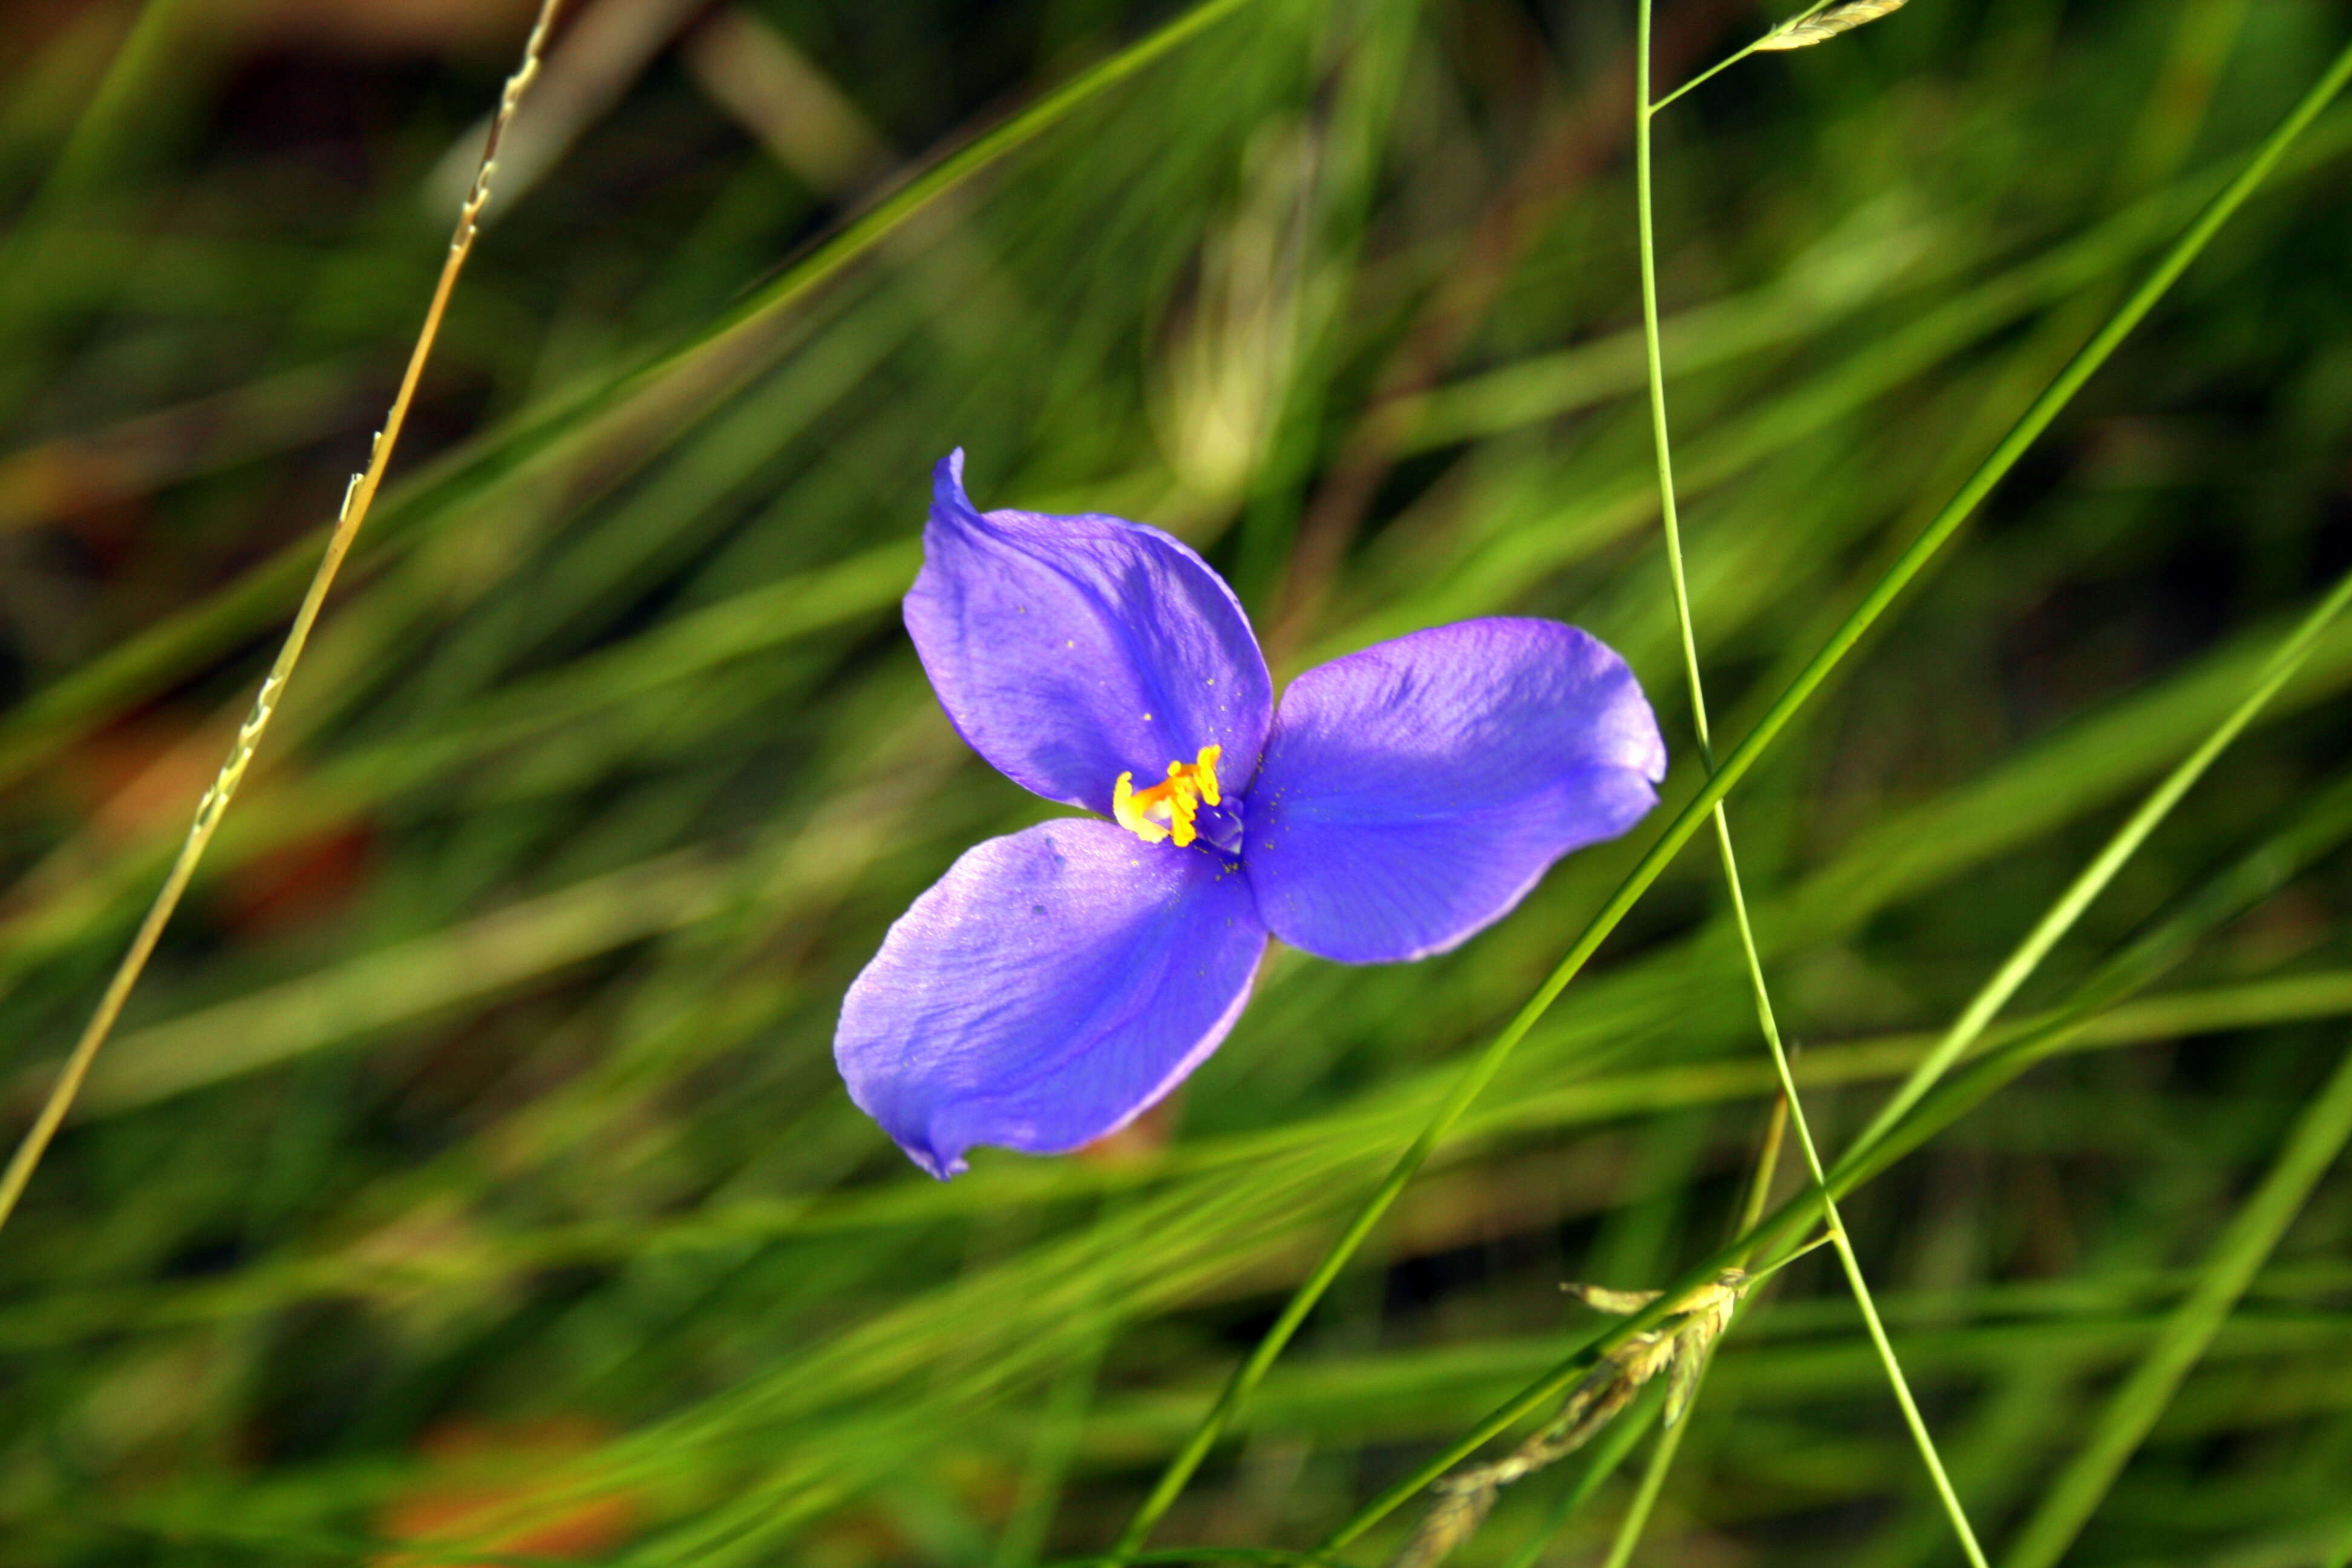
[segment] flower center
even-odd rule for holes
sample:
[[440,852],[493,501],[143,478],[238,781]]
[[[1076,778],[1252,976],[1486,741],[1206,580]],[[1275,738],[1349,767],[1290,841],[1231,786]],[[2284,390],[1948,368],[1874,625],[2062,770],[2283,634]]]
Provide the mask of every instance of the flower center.
[[1132,773],[1121,773],[1115,781],[1113,812],[1116,822],[1150,844],[1171,839],[1178,847],[1190,846],[1196,837],[1194,824],[1199,806],[1203,803],[1214,807],[1223,802],[1215,769],[1222,747],[1211,744],[1201,749],[1194,763],[1171,762],[1165,780],[1139,791],[1132,789]]

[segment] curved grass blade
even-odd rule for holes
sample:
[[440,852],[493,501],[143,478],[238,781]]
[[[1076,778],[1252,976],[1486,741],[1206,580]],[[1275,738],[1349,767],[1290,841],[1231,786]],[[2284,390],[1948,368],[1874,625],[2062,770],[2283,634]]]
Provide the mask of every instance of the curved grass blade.
[[[1721,868],[1758,1018],[1808,1173],[1819,1191],[1830,1236],[1896,1402],[1964,1554],[1974,1568],[1988,1568],[1983,1552],[1886,1332],[1855,1250],[1833,1198],[1827,1193],[1823,1167],[1783,1045],[1741,879],[1725,803],[1717,802],[1712,816]],[[1692,711],[1703,763],[1712,767],[1712,742],[1679,528],[1660,334],[1654,234],[1652,109],[1649,100],[1649,48],[1653,0],[1637,0],[1636,195],[1646,382],[1664,537]],[[1904,0],[1855,0],[1801,26],[1777,29],[1759,48],[1805,47],[1889,12]],[[1628,1561],[1679,1444],[1679,1425],[1672,1420],[1613,1547],[1608,1568],[1621,1568]]]

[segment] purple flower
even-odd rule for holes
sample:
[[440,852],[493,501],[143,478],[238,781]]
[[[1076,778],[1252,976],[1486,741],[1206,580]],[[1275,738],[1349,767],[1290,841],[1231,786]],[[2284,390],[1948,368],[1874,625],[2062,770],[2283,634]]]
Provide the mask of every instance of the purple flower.
[[1561,855],[1623,833],[1653,806],[1666,759],[1653,713],[1623,659],[1581,630],[1545,619],[1488,618],[1423,630],[1302,674],[1276,708],[1266,666],[1234,594],[1191,548],[1159,530],[1111,517],[976,511],[962,489],[960,449],[937,465],[924,566],[905,601],[905,624],[958,733],[996,768],[1032,792],[1110,818],[1055,820],[972,847],[896,922],[844,1000],[835,1054],[853,1099],[933,1176],[953,1175],[974,1143],[1039,1152],[1066,1152],[1118,1129],[1169,1091],[1214,1050],[1242,1012],[1267,936],[1346,963],[1412,960],[1450,949],[1509,911]]

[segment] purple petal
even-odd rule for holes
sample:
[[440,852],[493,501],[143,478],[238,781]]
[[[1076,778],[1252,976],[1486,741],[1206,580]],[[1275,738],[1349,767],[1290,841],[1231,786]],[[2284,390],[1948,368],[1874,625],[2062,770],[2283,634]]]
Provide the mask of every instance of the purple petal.
[[1192,550],[1161,531],[1112,517],[975,511],[962,489],[961,449],[938,464],[922,570],[904,603],[905,621],[940,701],[964,740],[1008,777],[1042,796],[1108,814],[1117,775],[1131,772],[1139,789],[1161,781],[1171,762],[1193,763],[1203,746],[1220,745],[1219,774],[1242,787],[1255,772],[1271,711],[1271,682],[1253,634],[1233,592]]
[[1624,660],[1589,634],[1557,622],[1496,617],[1436,627],[1374,647],[1305,673],[1286,690],[1248,805],[1244,862],[1265,922],[1281,940],[1329,959],[1362,963],[1415,959],[1453,947],[1511,910],[1560,855],[1625,832],[1654,805],[1666,758],[1653,713]]
[[1122,1126],[1173,1088],[1217,1047],[1240,1014],[1266,938],[1245,878],[1208,851],[1148,844],[1108,822],[1060,819],[975,846],[900,917],[845,997],[834,1048],[852,1097],[925,1171],[943,1179],[965,1169],[964,1151],[978,1142],[1043,1153],[1074,1149]]

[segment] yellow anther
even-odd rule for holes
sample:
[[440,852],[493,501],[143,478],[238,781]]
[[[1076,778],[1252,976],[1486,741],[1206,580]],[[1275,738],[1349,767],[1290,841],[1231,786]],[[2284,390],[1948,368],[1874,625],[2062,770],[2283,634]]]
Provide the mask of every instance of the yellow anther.
[[1149,797],[1158,793],[1157,786],[1139,797],[1131,788],[1131,773],[1121,773],[1115,781],[1113,814],[1117,823],[1150,843],[1158,843],[1169,837],[1167,830],[1142,815]]
[[1222,797],[1214,769],[1222,748],[1213,745],[1202,748],[1194,763],[1171,762],[1164,781],[1139,792],[1132,787],[1132,773],[1120,773],[1114,784],[1113,816],[1119,825],[1150,844],[1171,839],[1178,847],[1188,847],[1197,838],[1194,824],[1200,804],[1221,805]]

